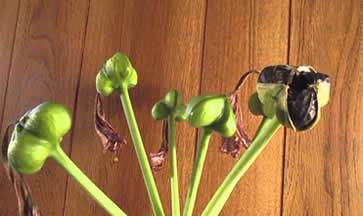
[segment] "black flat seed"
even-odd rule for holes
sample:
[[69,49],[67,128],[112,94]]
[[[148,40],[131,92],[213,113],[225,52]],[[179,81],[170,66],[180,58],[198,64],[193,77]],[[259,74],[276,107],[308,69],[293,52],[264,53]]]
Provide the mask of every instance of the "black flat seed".
[[300,91],[302,92],[297,92],[291,89],[289,90],[288,103],[288,108],[289,114],[294,125],[296,129],[301,130],[306,129],[313,124],[317,116],[318,108],[317,98],[317,94],[314,88],[310,88]]
[[269,66],[264,68],[261,72],[259,76],[258,81],[260,83],[279,83],[288,85],[288,84],[292,83],[294,75],[296,74],[296,67],[288,65],[276,65],[274,66]]
[[314,73],[312,74],[313,76],[314,84],[320,82],[325,82],[330,83],[330,77],[328,75],[320,73]]

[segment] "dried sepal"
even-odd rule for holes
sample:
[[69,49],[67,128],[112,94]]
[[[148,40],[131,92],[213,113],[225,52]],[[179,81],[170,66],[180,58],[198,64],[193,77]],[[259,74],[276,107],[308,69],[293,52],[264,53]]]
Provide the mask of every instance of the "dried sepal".
[[249,138],[247,133],[244,127],[242,112],[239,102],[240,98],[240,91],[241,87],[248,76],[253,73],[259,73],[259,72],[255,70],[251,70],[242,75],[242,76],[238,82],[233,92],[229,95],[229,99],[234,113],[236,117],[237,124],[237,128],[235,134],[231,137],[230,138],[222,137],[222,140],[220,150],[225,153],[229,154],[233,157],[237,157],[241,154],[242,147],[248,148],[248,147],[251,143],[251,139]]
[[168,150],[169,139],[168,134],[168,120],[166,119],[163,120],[162,131],[162,139],[161,146],[158,152],[156,153],[150,153],[150,161],[151,167],[154,172],[156,172],[160,170],[164,167],[165,163],[165,160],[167,156]]
[[97,93],[95,99],[95,109],[94,113],[95,117],[94,119],[95,129],[98,135],[99,136],[104,147],[104,154],[108,151],[112,152],[116,152],[121,146],[122,145],[126,144],[126,140],[117,133],[111,125],[106,119],[103,106],[103,102],[101,97],[99,93]]
[[39,216],[41,215],[39,210],[37,206],[33,200],[31,191],[29,186],[25,181],[21,174],[17,173],[14,169],[12,169],[8,162],[7,157],[7,152],[10,139],[9,138],[9,129],[14,125],[9,125],[5,132],[5,134],[3,139],[2,148],[2,163],[9,180],[12,184],[15,190],[16,196],[18,201],[18,205],[19,215],[22,216]]

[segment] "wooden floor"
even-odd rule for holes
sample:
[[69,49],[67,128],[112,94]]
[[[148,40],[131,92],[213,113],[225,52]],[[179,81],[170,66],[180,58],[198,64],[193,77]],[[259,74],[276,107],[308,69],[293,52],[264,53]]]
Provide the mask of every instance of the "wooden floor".
[[[280,129],[256,162],[247,172],[233,192],[221,215],[227,216],[244,215],[301,215],[328,216],[332,215],[363,216],[363,85],[360,42],[360,0],[264,0],[234,1],[207,0],[129,1],[123,0],[87,1],[0,0],[0,121],[2,135],[7,125],[20,117],[25,111],[46,100],[55,100],[65,104],[73,115],[73,129],[64,139],[62,146],[76,164],[122,208],[130,215],[147,216],[152,214],[145,187],[128,131],[118,96],[114,95],[107,98],[105,104],[108,117],[117,130],[125,136],[129,144],[119,152],[120,163],[112,163],[113,154],[102,154],[102,146],[93,128],[93,105],[95,93],[95,76],[104,61],[116,51],[121,51],[129,56],[139,75],[139,83],[130,93],[147,152],[155,152],[159,149],[161,122],[153,121],[150,112],[153,104],[162,97],[169,89],[176,88],[183,94],[185,104],[193,95],[230,92],[241,75],[250,69],[261,69],[266,66],[276,64],[312,65],[318,70],[331,76],[331,101],[322,111],[322,116],[318,125],[310,131],[298,134],[286,129]],[[48,160],[45,166],[39,173],[26,177],[43,214],[47,216],[106,215],[104,211],[71,179],[52,160]],[[194,215],[199,215],[236,160],[219,152],[219,138],[215,134],[209,148]],[[197,137],[196,131],[184,123],[177,126],[178,167],[182,207],[191,173]],[[0,183],[0,216],[17,216],[17,204],[14,191],[1,168]],[[170,193],[169,166],[155,175],[166,213],[170,215]],[[252,136],[261,119],[251,116],[243,104],[244,118],[249,132]],[[242,88],[242,103],[246,104],[249,96],[255,89],[255,78]]]

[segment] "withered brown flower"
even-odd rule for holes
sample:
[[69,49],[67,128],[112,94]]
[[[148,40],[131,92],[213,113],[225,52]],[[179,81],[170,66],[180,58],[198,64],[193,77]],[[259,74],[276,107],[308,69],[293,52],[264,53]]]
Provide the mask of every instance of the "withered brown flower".
[[33,200],[31,191],[29,185],[25,181],[22,175],[16,172],[9,164],[7,158],[7,151],[10,139],[9,134],[9,130],[14,124],[8,126],[5,132],[2,145],[2,163],[3,165],[9,180],[12,184],[15,191],[18,202],[19,215],[24,216],[41,216],[40,211],[36,204]]
[[233,157],[237,157],[240,155],[242,147],[248,148],[251,143],[251,139],[249,138],[244,126],[241,107],[239,103],[240,103],[240,91],[241,87],[248,76],[249,75],[253,73],[259,73],[259,72],[255,70],[251,70],[242,75],[242,76],[239,80],[234,90],[228,97],[230,101],[233,111],[236,117],[237,124],[237,128],[235,133],[232,137],[226,138],[228,137],[222,137],[222,140],[220,150],[225,153],[229,154]]
[[104,147],[104,153],[108,151],[112,152],[116,152],[121,146],[126,144],[126,140],[118,133],[117,133],[111,125],[106,119],[103,106],[103,102],[100,94],[98,92],[95,97],[94,119],[95,129],[98,135],[99,136]]
[[168,133],[168,121],[169,120],[166,119],[162,120],[162,139],[161,146],[158,152],[156,153],[151,153],[149,154],[151,167],[154,172],[161,170],[164,166],[166,157],[167,157],[169,140]]

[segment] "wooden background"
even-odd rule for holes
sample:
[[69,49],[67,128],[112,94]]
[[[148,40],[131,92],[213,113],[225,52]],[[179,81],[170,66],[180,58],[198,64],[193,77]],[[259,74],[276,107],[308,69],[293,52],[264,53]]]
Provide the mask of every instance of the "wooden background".
[[[362,71],[360,41],[361,10],[359,0],[253,0],[237,1],[203,0],[133,1],[122,0],[86,1],[0,0],[0,120],[2,135],[7,125],[17,119],[27,110],[46,100],[55,100],[65,104],[73,115],[73,129],[64,139],[62,146],[76,164],[122,208],[130,215],[144,216],[152,213],[118,96],[114,94],[106,99],[106,111],[110,120],[118,131],[125,135],[129,144],[119,152],[120,163],[112,163],[112,154],[102,154],[102,146],[93,128],[93,106],[95,91],[95,75],[105,60],[118,50],[129,56],[139,75],[139,83],[130,93],[141,132],[148,153],[159,150],[161,122],[153,121],[150,114],[153,103],[162,98],[169,89],[176,88],[183,94],[185,104],[193,96],[200,94],[231,92],[240,75],[250,69],[261,69],[267,65],[280,64],[312,65],[318,70],[331,76],[331,101],[322,111],[322,117],[318,125],[310,131],[298,134],[281,128],[256,162],[247,172],[233,192],[221,215],[305,215],[328,216],[332,215],[363,216],[363,114]],[[44,168],[37,175],[25,176],[44,215],[107,215],[104,211],[71,179],[52,160],[48,160]],[[208,153],[194,215],[199,215],[236,160],[219,152],[219,138],[214,134]],[[193,155],[196,147],[197,132],[185,123],[177,125],[178,164],[181,200],[183,206],[192,168]],[[0,216],[17,216],[17,205],[14,192],[1,168],[0,177]],[[155,175],[166,213],[170,216],[170,195],[169,166]],[[244,116],[249,133],[253,134],[261,119],[251,116],[244,105]],[[245,105],[249,96],[255,89],[255,78],[243,87],[242,99]]]

